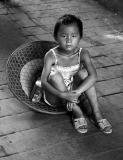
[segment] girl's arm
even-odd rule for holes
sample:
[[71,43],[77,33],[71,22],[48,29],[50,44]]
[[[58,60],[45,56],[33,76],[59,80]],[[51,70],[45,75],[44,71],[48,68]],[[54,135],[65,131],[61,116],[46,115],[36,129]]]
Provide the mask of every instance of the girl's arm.
[[72,102],[76,102],[76,95],[75,93],[67,92],[69,91],[63,92],[62,92],[58,90],[54,87],[48,82],[48,78],[51,70],[52,65],[55,63],[54,57],[52,56],[52,52],[48,52],[45,57],[44,60],[44,65],[42,73],[41,78],[42,87],[48,91],[56,96],[61,98],[64,99],[65,99]]
[[81,57],[80,61],[81,65],[80,63],[81,66],[84,62],[84,66],[88,73],[88,74],[87,78],[84,79],[82,83],[76,90],[77,93],[80,94],[84,92],[90,88],[90,87],[94,85],[97,79],[97,74],[93,64],[92,64],[90,56],[88,51],[83,49],[81,53]]
[[52,66],[55,62],[53,55],[51,51],[50,51],[47,53],[46,54],[44,58],[44,64],[42,73],[41,78],[42,87],[50,92],[55,95],[59,97],[61,97],[61,92],[59,91],[48,82],[48,79],[51,69]]

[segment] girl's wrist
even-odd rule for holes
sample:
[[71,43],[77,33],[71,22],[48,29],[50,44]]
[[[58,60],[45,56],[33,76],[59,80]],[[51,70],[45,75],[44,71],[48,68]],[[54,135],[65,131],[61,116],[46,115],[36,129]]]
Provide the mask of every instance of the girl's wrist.
[[64,92],[59,92],[59,97],[63,99],[64,99]]
[[82,91],[80,90],[76,90],[76,93],[79,95],[83,94],[82,93]]

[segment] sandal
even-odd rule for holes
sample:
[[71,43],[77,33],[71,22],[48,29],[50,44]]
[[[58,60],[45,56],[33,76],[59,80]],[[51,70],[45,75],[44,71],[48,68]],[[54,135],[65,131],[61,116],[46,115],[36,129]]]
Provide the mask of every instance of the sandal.
[[87,122],[85,118],[83,117],[81,118],[79,118],[73,119],[74,126],[76,130],[80,133],[87,133]]
[[107,119],[100,119],[102,120],[98,120],[97,123],[100,129],[103,133],[108,134],[112,133],[112,127],[110,123],[109,123]]

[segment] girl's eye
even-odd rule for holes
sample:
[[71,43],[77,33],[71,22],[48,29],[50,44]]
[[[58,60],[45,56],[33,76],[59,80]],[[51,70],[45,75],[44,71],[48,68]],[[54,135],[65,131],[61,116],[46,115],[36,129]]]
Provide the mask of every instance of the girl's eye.
[[77,37],[77,35],[75,34],[73,35],[71,36],[73,37]]
[[66,38],[66,35],[61,35],[61,37]]

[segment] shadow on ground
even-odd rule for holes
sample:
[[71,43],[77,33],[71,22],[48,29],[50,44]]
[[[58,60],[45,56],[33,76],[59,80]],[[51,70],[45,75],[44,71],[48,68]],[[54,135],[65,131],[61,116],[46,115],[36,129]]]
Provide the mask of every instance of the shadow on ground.
[[21,32],[21,30],[19,30],[17,25],[13,22],[10,21],[8,16],[2,15],[4,16],[0,16],[0,56],[1,56],[0,58],[7,58],[9,54],[10,54],[20,45],[25,42],[26,39],[23,36]]

